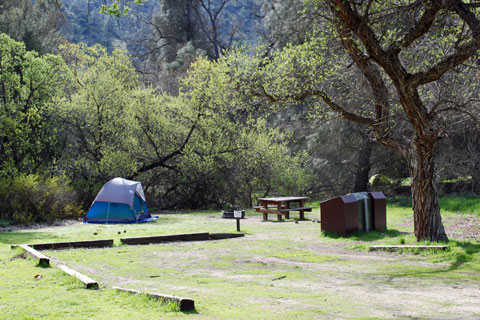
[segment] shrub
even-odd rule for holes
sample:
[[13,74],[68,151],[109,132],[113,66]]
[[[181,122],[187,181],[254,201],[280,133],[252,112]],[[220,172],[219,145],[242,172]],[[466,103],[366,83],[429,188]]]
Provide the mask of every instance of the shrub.
[[76,202],[76,195],[68,186],[66,182],[56,177],[50,178],[41,178],[39,175],[20,175],[13,178],[0,179],[0,219],[8,220],[16,224],[30,224],[38,222],[52,222],[56,220],[70,218],[76,218],[81,216],[82,212]]
[[377,174],[372,176],[369,180],[370,185],[372,190],[378,191],[382,191],[386,194],[409,194],[410,190],[409,179],[394,179],[382,174]]

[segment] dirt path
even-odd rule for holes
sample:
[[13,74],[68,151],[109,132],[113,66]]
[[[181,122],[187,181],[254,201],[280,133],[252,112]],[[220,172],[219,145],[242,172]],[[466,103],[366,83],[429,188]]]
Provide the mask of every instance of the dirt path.
[[[199,314],[190,317],[204,319],[292,319],[344,319],[369,317],[383,319],[480,319],[480,282],[477,274],[462,271],[452,264],[432,261],[428,256],[364,251],[351,249],[353,241],[333,240],[319,235],[319,224],[308,221],[300,222],[262,222],[260,216],[252,216],[241,223],[249,233],[243,238],[205,242],[176,243],[146,246],[123,246],[102,251],[97,261],[69,260],[69,264],[91,275],[107,286],[119,285],[133,288],[191,297],[197,301]],[[206,223],[227,223],[216,217],[198,217],[200,225]],[[59,259],[72,259],[59,252]]]
[[[365,308],[358,315],[383,318],[463,319],[473,319],[480,318],[480,292],[479,281],[468,280],[468,274],[447,275],[452,266],[448,263],[429,262],[427,257],[413,254],[402,254],[382,252],[369,252],[347,249],[347,243],[331,241],[327,243],[315,240],[313,234],[302,234],[307,249],[320,255],[332,255],[338,258],[335,262],[327,263],[311,263],[293,262],[287,259],[275,258],[263,259],[259,256],[256,260],[268,264],[289,264],[300,265],[302,269],[307,269],[318,275],[318,281],[296,281],[287,285],[314,292],[322,292],[339,296],[349,301],[355,301]],[[473,225],[477,217],[472,217],[459,224],[458,219],[448,218],[446,224],[448,230],[454,230],[458,233],[463,232],[465,238],[475,238],[478,234],[478,225]],[[257,240],[263,239],[263,235],[257,235]]]

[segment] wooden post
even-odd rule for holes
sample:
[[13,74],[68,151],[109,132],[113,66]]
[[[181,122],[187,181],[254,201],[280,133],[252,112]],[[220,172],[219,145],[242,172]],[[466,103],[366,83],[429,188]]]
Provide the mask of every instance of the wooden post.
[[[301,209],[299,212],[299,219],[301,220],[305,220],[304,213],[303,209],[302,211]],[[301,207],[301,208],[305,207],[305,202],[307,202],[303,199],[299,201],[299,207]]]
[[[285,205],[286,210],[287,209],[290,208],[290,202],[287,201]],[[291,218],[289,216],[289,211],[286,211],[285,218],[286,216],[286,220],[287,219]],[[282,206],[283,208],[283,205]],[[279,209],[280,211],[280,208]]]
[[299,213],[300,211],[299,215],[299,219],[301,220],[305,220],[304,214],[304,210],[300,210]]
[[88,289],[98,289],[98,283],[94,280],[85,275],[82,274],[72,269],[71,269],[64,265],[60,265],[57,267],[66,273],[78,279],[85,284],[85,288]]
[[49,267],[50,265],[50,258],[44,255],[36,250],[32,248],[27,245],[20,245],[20,246],[23,250],[39,260],[39,265],[43,267]]
[[[174,296],[162,294],[146,292],[143,292],[143,294],[147,294],[153,298],[158,299],[162,301],[168,302],[172,302],[177,303],[181,311],[184,311],[195,310],[194,304],[194,300],[187,298],[185,298]],[[129,292],[129,293],[138,294],[142,294],[142,292],[132,289],[128,289],[114,286],[113,289],[120,291]]]
[[[268,209],[268,202],[261,200],[260,199],[260,204],[264,209]],[[268,213],[265,211],[263,211],[263,221],[268,221]]]

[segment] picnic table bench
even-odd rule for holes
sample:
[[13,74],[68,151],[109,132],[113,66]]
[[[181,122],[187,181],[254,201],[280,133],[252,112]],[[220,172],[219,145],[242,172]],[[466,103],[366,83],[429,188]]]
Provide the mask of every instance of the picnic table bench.
[[290,211],[299,211],[299,216],[300,220],[305,220],[304,212],[311,212],[314,207],[312,206],[305,206],[305,202],[310,198],[307,197],[276,197],[272,198],[259,198],[259,206],[255,206],[254,209],[258,212],[263,212],[263,220],[267,222],[269,213],[277,215],[278,220],[282,220],[282,216],[285,216],[286,220],[290,218]]

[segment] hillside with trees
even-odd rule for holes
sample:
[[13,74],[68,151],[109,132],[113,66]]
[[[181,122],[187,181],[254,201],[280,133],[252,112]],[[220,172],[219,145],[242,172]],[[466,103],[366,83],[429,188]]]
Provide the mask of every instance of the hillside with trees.
[[416,238],[446,241],[437,196],[447,192],[480,193],[480,146],[478,142],[478,46],[479,6],[466,1],[406,1],[379,3],[373,1],[181,0],[153,0],[145,1],[45,0],[25,1],[0,0],[0,104],[0,198],[8,199],[14,194],[35,194],[33,201],[2,201],[2,220],[26,223],[75,216],[87,209],[103,182],[118,176],[142,181],[149,198],[156,209],[217,208],[254,205],[259,197],[270,195],[302,194],[318,200],[345,193],[379,188],[390,194],[412,190]]

